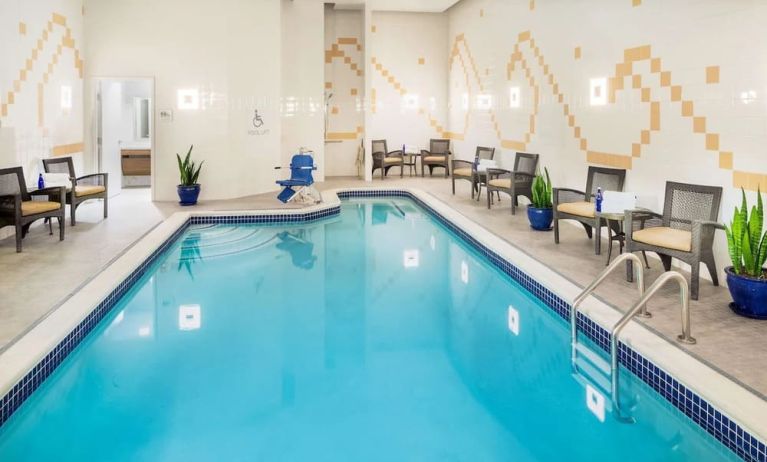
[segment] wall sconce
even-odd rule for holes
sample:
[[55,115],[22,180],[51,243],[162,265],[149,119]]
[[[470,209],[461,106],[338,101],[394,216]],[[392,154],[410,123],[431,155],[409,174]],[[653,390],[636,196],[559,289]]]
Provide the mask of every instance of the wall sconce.
[[60,103],[61,107],[63,113],[68,114],[72,108],[73,104],[72,91],[72,87],[68,85],[62,85],[60,89],[60,93],[61,99]]
[[599,78],[594,78],[590,79],[590,104],[593,106],[599,106],[607,104],[607,78],[603,77]]
[[416,110],[419,106],[419,98],[418,94],[405,94],[402,98],[402,108],[406,110]]
[[521,107],[521,93],[519,87],[511,87],[510,89],[509,96],[510,108],[517,108]]
[[180,110],[195,110],[199,109],[200,104],[199,99],[199,89],[179,89],[177,92],[177,105]]
[[476,101],[476,105],[479,110],[490,110],[492,107],[492,95],[485,94],[477,95]]

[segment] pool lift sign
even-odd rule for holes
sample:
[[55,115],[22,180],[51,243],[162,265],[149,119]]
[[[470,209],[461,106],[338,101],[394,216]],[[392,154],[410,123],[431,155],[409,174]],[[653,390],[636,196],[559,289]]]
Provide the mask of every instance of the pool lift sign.
[[259,114],[259,110],[256,108],[250,122],[253,128],[248,131],[248,134],[252,136],[260,136],[269,135],[271,131],[267,128],[264,128],[265,124],[263,117]]

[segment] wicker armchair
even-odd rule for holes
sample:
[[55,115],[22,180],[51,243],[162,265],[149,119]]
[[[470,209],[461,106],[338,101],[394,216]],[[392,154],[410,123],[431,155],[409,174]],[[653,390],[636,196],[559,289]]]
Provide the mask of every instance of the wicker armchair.
[[450,149],[450,139],[430,139],[430,150],[421,150],[421,172],[423,177],[425,173],[425,167],[429,167],[430,176],[432,176],[434,167],[441,167],[445,169],[445,178],[448,177],[450,168],[449,159],[451,154]]
[[534,154],[521,152],[517,152],[515,158],[514,167],[513,171],[502,169],[487,169],[487,206],[490,210],[492,203],[492,196],[493,192],[499,193],[502,192],[511,196],[511,214],[514,215],[518,204],[518,196],[523,196],[532,201],[532,183],[538,166],[539,158],[539,154]]
[[[626,174],[626,170],[590,166],[588,169],[586,187],[585,191],[565,188],[553,188],[553,214],[555,243],[559,245],[559,220],[569,219],[579,221],[584,228],[589,239],[591,239],[593,229],[607,225],[606,220],[596,218],[594,203],[597,189],[601,187],[603,191],[623,191]],[[599,255],[601,251],[601,239],[594,239],[595,254]],[[612,226],[616,226],[613,230],[616,234],[622,232],[617,228],[618,224],[613,222]]]
[[390,168],[397,165],[400,169],[400,177],[403,177],[404,167],[404,161],[403,152],[400,150],[389,152],[387,148],[387,144],[386,140],[372,140],[372,152],[373,164],[372,173],[377,169],[381,169],[381,179],[384,179]]
[[[719,285],[713,250],[714,235],[717,229],[724,229],[723,225],[717,222],[722,192],[722,187],[666,182],[664,208],[663,215],[645,211],[625,211],[626,247],[627,252],[644,251],[651,251],[658,254],[666,271],[670,270],[672,257],[691,265],[691,295],[693,300],[698,300],[700,263],[704,263],[709,271],[714,287]],[[627,266],[627,280],[633,281],[632,266],[629,262]],[[638,221],[642,222],[642,229],[635,230],[629,225]]]
[[451,162],[452,193],[455,195],[455,183],[456,179],[470,181],[472,185],[471,194],[473,200],[475,191],[478,198],[481,189],[478,189],[480,178],[480,174],[474,170],[474,163],[481,159],[492,160],[495,152],[495,148],[477,146],[474,161],[470,161],[454,159]]
[[[22,240],[35,220],[49,218],[57,218],[59,224],[60,240],[64,240],[65,232],[64,222],[65,218],[65,203],[62,199],[66,193],[66,187],[48,188],[37,190],[32,193],[28,192],[25,181],[22,167],[0,169],[0,228],[6,226],[14,226],[16,234],[16,252],[22,252]],[[52,199],[58,199],[58,201],[32,201],[32,195],[48,195]],[[52,235],[52,226],[49,231]]]
[[43,159],[43,165],[46,173],[64,173],[68,174],[71,182],[71,187],[67,188],[66,203],[70,205],[70,218],[72,227],[76,225],[76,210],[79,205],[87,200],[96,199],[103,199],[103,217],[108,218],[108,173],[99,173],[76,177],[74,169],[73,161],[71,157],[58,157],[56,158]]

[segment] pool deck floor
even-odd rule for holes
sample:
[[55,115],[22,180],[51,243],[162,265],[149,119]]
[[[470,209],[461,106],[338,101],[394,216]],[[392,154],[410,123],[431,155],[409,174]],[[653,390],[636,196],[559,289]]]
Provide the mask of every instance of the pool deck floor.
[[[173,202],[152,202],[147,189],[128,189],[110,200],[109,219],[101,220],[101,202],[84,203],[78,210],[78,224],[74,227],[67,225],[65,242],[59,242],[56,228],[52,237],[41,224],[33,226],[23,243],[23,253],[16,254],[13,236],[0,239],[0,351],[31,327],[163,219],[182,208]],[[691,301],[692,331],[699,343],[690,346],[678,344],[675,339],[681,330],[678,289],[671,285],[661,290],[648,306],[654,317],[640,321],[662,336],[750,389],[767,401],[767,357],[765,353],[767,322],[738,317],[729,310],[730,295],[726,287],[714,287],[709,280],[701,280],[699,301]],[[604,241],[602,255],[594,255],[593,243],[579,226],[562,226],[559,246],[553,243],[553,232],[536,232],[529,227],[524,208],[520,208],[515,216],[510,215],[509,198],[504,195],[491,211],[486,208],[485,196],[479,203],[470,199],[470,185],[467,181],[458,182],[456,196],[451,195],[451,180],[440,177],[426,178],[390,177],[383,181],[378,178],[369,183],[354,179],[335,178],[317,185],[320,190],[344,187],[413,187],[425,190],[498,236],[518,247],[580,286],[585,286],[605,267],[607,246]],[[636,287],[625,281],[624,270],[618,270],[595,293],[603,300],[621,310],[627,309],[636,298]],[[194,210],[252,210],[284,207],[276,198],[275,192],[233,200],[201,202]],[[646,270],[646,285],[650,285],[663,270],[659,259],[650,258],[651,269]],[[717,261],[720,271],[728,262]]]

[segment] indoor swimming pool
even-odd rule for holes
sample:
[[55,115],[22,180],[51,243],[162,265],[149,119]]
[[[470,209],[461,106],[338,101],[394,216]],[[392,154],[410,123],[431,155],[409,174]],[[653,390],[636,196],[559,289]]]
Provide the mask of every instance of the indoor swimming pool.
[[273,224],[190,224],[94,329],[0,429],[0,461],[138,461],[283,460],[414,461],[435,460],[466,461],[704,461],[737,460],[736,455],[628,371],[622,371],[622,406],[637,422],[625,424],[612,417],[609,392],[596,381],[573,375],[570,365],[569,327],[562,317],[496,267],[486,257],[408,197],[379,197],[342,200],[340,214],[309,223]]

